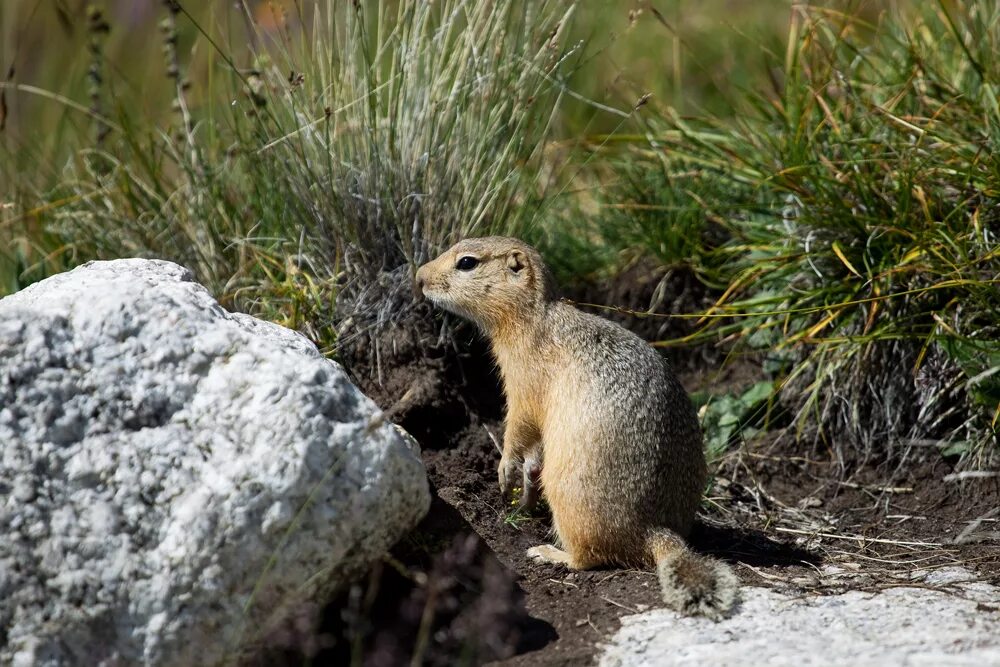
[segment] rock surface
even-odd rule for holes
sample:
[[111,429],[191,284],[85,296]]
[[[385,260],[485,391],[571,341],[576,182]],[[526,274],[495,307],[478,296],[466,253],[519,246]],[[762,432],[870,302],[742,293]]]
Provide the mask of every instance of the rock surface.
[[891,588],[877,593],[853,591],[838,595],[801,597],[762,588],[744,587],[742,603],[733,616],[718,623],[698,618],[685,618],[664,609],[627,617],[598,662],[603,667],[708,665],[742,667],[749,665],[794,666],[879,666],[1000,665],[1000,589],[978,581],[974,572],[956,568],[923,577],[914,587]]
[[182,267],[163,261],[124,260],[92,263],[44,281],[0,302],[0,665],[211,665],[226,661],[283,630],[291,618],[309,616],[335,588],[389,548],[427,512],[429,485],[414,441],[379,418],[376,406],[353,386],[337,363],[324,359],[304,337],[275,325],[225,311]]

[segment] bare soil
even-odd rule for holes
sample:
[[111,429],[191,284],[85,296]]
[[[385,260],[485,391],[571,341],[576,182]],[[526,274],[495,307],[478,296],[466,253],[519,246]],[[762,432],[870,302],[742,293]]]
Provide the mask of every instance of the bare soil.
[[[653,572],[617,569],[571,572],[560,566],[535,564],[524,555],[529,547],[549,541],[550,521],[544,510],[530,516],[519,515],[498,493],[496,471],[504,405],[498,380],[486,348],[470,327],[458,327],[459,346],[434,346],[432,331],[392,338],[393,362],[374,369],[360,360],[373,356],[362,349],[350,365],[356,383],[420,442],[434,497],[429,516],[371,574],[331,604],[311,650],[286,652],[286,657],[308,653],[311,665],[355,664],[376,666],[406,664],[582,665],[593,662],[601,644],[618,629],[621,617],[660,605],[657,580]],[[1000,583],[999,515],[1000,477],[953,479],[955,461],[930,448],[916,448],[903,466],[891,471],[875,462],[853,471],[837,467],[830,451],[769,432],[725,455],[691,541],[695,549],[729,561],[744,584],[792,589],[806,595],[841,592],[845,586],[876,589],[906,580],[913,572],[962,563],[986,579]],[[727,360],[715,350],[674,353],[672,360],[689,392],[707,388],[716,393],[741,388],[761,377],[754,360]],[[649,336],[661,337],[664,330],[649,330],[645,318],[611,314]],[[832,564],[853,575],[849,582],[820,568]]]

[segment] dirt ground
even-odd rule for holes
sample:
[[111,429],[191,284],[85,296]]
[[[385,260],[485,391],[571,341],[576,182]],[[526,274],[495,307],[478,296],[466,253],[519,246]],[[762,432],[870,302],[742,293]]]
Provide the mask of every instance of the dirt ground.
[[[359,385],[420,442],[434,497],[429,515],[395,550],[390,558],[328,608],[310,664],[396,665],[411,664],[581,665],[591,663],[606,640],[619,628],[619,618],[661,605],[654,572],[614,569],[580,572],[530,561],[524,554],[529,547],[549,541],[550,521],[544,510],[530,516],[521,515],[498,493],[496,472],[503,411],[501,389],[487,352],[470,327],[459,331],[469,345],[464,351],[440,350],[414,340],[410,362],[379,369],[352,369]],[[802,595],[830,594],[850,588],[876,589],[904,582],[913,573],[962,563],[993,583],[1000,583],[1000,478],[952,476],[954,463],[931,448],[917,449],[896,472],[872,465],[846,476],[821,447],[808,447],[768,432],[732,450],[717,465],[715,483],[705,502],[692,541],[693,548],[729,561],[744,584],[793,590]],[[677,355],[672,359],[688,391],[738,389],[760,377],[753,361],[727,362],[712,350]],[[611,314],[639,331],[649,322]],[[662,336],[663,330],[641,332]]]

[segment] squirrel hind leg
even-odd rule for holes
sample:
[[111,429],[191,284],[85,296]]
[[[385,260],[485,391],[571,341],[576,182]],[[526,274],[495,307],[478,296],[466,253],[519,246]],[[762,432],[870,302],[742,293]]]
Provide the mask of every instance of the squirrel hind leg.
[[685,615],[702,616],[718,621],[728,616],[739,598],[739,581],[729,566],[719,560],[692,552],[675,536],[657,536],[650,540],[664,601],[667,606]]
[[526,553],[528,557],[537,562],[544,563],[562,564],[573,570],[582,570],[594,568],[597,563],[581,558],[569,551],[561,549],[553,545],[546,544],[529,548]]
[[571,555],[567,552],[553,545],[546,544],[529,548],[526,553],[528,557],[537,562],[559,564],[563,564],[568,566],[573,569],[579,569],[574,567],[574,561]]

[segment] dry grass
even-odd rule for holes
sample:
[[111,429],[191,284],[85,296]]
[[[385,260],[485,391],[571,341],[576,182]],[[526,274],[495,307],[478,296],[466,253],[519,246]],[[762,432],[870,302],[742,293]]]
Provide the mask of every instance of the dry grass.
[[[764,543],[763,555],[781,543],[801,554],[784,560],[782,564],[793,567],[777,573],[772,569],[754,565],[755,558],[740,554],[739,544],[732,553],[763,585],[794,589],[801,594],[837,594],[852,590],[876,591],[898,586],[925,587],[961,595],[963,584],[979,581],[1000,585],[1000,556],[992,545],[998,540],[996,508],[988,509],[998,490],[987,485],[959,489],[960,481],[943,482],[932,474],[896,484],[885,484],[883,477],[869,470],[857,477],[859,481],[841,480],[831,474],[829,462],[787,454],[788,443],[761,438],[727,454],[701,520],[710,526],[741,535],[740,544]],[[943,569],[964,567],[970,574],[938,581],[928,576]]]

